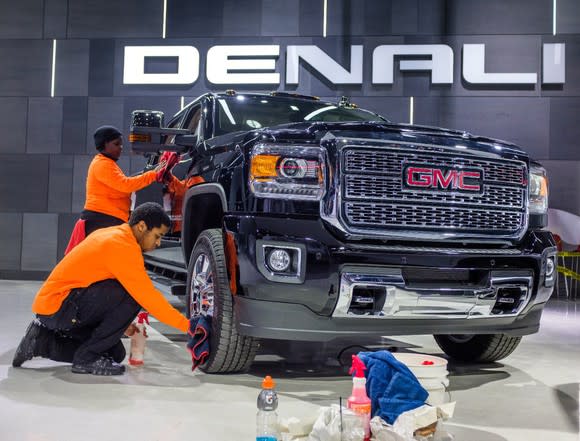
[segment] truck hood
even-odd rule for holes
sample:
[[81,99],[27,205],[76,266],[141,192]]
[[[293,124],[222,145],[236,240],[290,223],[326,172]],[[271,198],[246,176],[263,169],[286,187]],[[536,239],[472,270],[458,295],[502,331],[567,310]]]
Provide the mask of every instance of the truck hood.
[[384,122],[352,122],[330,123],[319,122],[313,123],[301,122],[265,128],[259,131],[263,137],[269,138],[276,142],[319,142],[324,136],[333,136],[337,138],[354,138],[362,140],[391,140],[395,142],[403,142],[409,145],[435,145],[462,150],[468,150],[491,153],[495,155],[506,157],[528,158],[528,154],[516,145],[508,142],[487,137],[473,135],[465,132],[435,127]]

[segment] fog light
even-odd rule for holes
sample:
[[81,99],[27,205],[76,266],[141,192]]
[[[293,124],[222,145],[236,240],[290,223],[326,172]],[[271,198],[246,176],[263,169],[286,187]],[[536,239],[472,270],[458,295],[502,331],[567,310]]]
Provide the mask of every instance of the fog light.
[[286,250],[282,249],[273,249],[268,256],[268,265],[270,269],[276,272],[283,272],[287,270],[290,266],[291,260],[290,254]]
[[555,264],[554,259],[553,257],[549,257],[547,260],[546,265],[546,274],[545,272],[546,278],[550,278],[553,276],[555,269]]

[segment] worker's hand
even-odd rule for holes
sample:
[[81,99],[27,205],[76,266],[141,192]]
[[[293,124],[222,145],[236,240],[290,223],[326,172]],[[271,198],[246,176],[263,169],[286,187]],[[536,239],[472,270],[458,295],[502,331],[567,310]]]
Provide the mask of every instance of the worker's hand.
[[165,169],[166,165],[167,165],[167,161],[165,160],[161,161],[160,161],[154,169],[155,172],[158,173],[162,170]]
[[175,152],[164,152],[160,159],[159,165],[155,168],[156,174],[156,178],[157,182],[163,183],[167,183],[171,181],[171,171],[175,165],[179,162],[179,155]]

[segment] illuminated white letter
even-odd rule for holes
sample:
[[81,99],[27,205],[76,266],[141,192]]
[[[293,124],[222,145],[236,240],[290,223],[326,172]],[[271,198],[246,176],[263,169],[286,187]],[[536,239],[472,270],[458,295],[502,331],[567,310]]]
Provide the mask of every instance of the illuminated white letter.
[[[123,80],[124,84],[189,84],[193,83],[198,79],[199,71],[199,52],[194,46],[126,46],[124,56],[124,73]],[[145,57],[164,57],[177,58],[178,64],[178,69],[177,73],[145,73]]]
[[351,52],[350,71],[346,70],[337,62],[316,46],[288,46],[286,58],[286,84],[299,84],[299,68],[300,58],[334,84],[362,84],[363,60],[363,46],[356,46],[351,46]]
[[[280,73],[253,73],[249,72],[239,73],[230,73],[229,71],[243,70],[246,71],[275,71],[275,60],[279,55],[279,45],[243,45],[239,46],[214,46],[209,49],[207,55],[207,79],[214,84],[280,84]],[[270,57],[270,59],[260,58],[255,57]],[[229,57],[236,57],[234,60]]]
[[549,44],[543,44],[543,59],[542,82],[544,84],[561,84],[565,83],[565,43]]
[[472,84],[536,84],[537,80],[537,73],[485,73],[485,44],[463,44],[463,78],[468,82]]
[[395,56],[418,57],[431,56],[431,60],[411,60],[401,59],[399,63],[399,69],[402,71],[411,71],[426,70],[431,71],[431,82],[434,84],[452,84],[453,80],[453,53],[451,47],[441,44],[435,44],[431,45],[382,45],[375,48],[373,52],[372,84],[393,84],[394,60]]

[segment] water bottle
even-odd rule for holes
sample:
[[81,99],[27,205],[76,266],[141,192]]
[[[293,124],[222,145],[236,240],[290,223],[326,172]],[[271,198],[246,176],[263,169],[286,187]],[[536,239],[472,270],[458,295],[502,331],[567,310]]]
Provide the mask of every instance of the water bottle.
[[257,402],[258,411],[256,420],[257,424],[256,441],[278,441],[278,416],[276,411],[278,404],[277,394],[274,389],[275,383],[270,376],[266,376],[262,383],[262,389],[258,397]]

